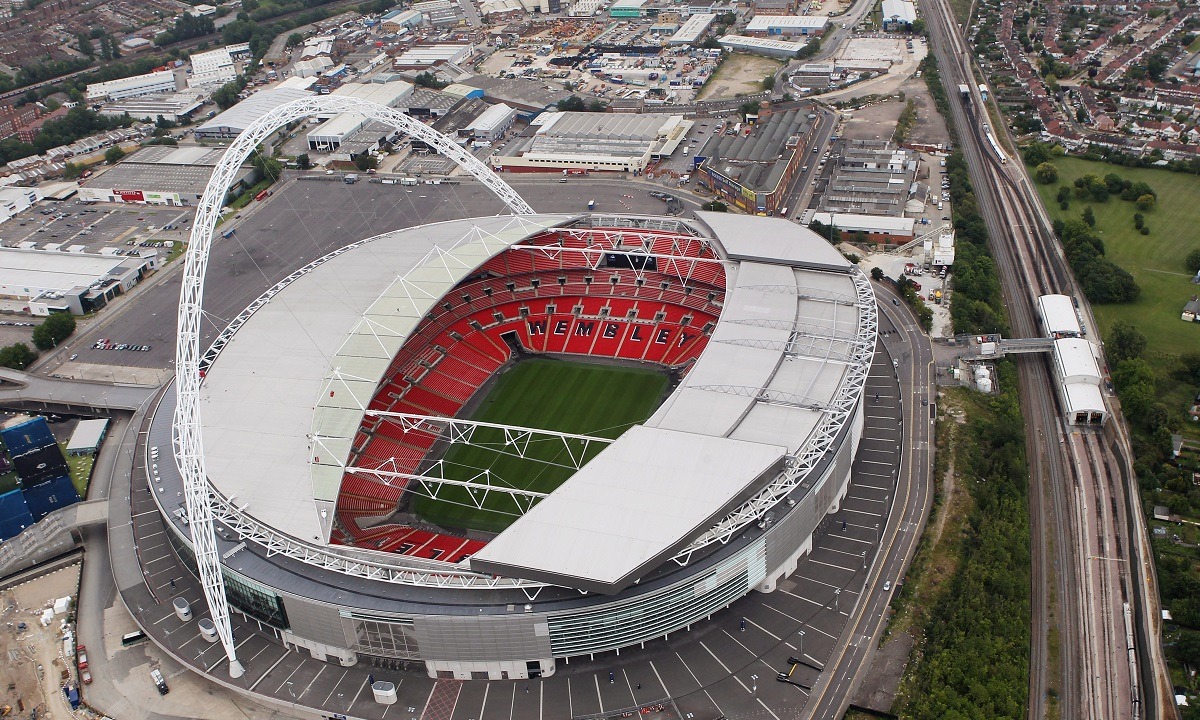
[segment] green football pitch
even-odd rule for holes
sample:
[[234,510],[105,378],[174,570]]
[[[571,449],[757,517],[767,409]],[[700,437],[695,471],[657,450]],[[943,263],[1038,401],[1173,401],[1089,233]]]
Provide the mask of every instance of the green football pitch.
[[[609,438],[615,438],[631,426],[647,419],[662,401],[670,379],[659,371],[545,359],[532,359],[521,362],[502,375],[470,419],[477,421]],[[583,453],[582,444],[572,440],[569,451],[560,439],[534,435],[525,449],[525,458],[515,456],[513,447],[505,447],[503,430],[476,428],[472,445],[454,444],[445,454],[442,475],[450,479],[470,480],[486,469],[491,473],[491,483],[549,494],[576,471],[568,464],[572,453]],[[414,494],[412,511],[429,522],[448,527],[500,532],[520,516],[512,496],[499,492],[489,493],[481,509],[473,506],[465,488],[442,484],[437,490],[438,499]],[[589,459],[606,446],[595,442],[589,446],[585,457]]]

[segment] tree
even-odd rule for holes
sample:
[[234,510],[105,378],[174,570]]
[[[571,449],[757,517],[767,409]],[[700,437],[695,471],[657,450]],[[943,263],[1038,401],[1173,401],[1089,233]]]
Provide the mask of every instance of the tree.
[[111,165],[119,162],[127,154],[118,146],[113,146],[106,151],[104,157],[106,162]]
[[1146,348],[1146,338],[1138,328],[1127,321],[1119,320],[1112,327],[1106,348],[1111,361],[1116,363],[1140,357]]
[[37,358],[37,354],[24,343],[16,343],[12,345],[0,348],[0,366],[6,367],[19,370],[24,370]]
[[450,84],[448,81],[440,80],[437,75],[430,71],[426,71],[416,75],[415,80],[417,86],[435,89],[440,89],[444,88]]
[[1135,213],[1133,216],[1134,224],[1136,229],[1140,230],[1145,226],[1144,215],[1141,213]]
[[72,334],[76,328],[76,321],[73,315],[64,311],[52,314],[33,331],[32,338],[35,346],[42,350],[47,350],[55,347]]
[[763,78],[761,83],[763,90],[768,91],[768,92],[774,89],[776,80],[774,73]]
[[1057,166],[1050,162],[1042,162],[1036,166],[1034,173],[1036,181],[1042,184],[1052,184],[1058,181],[1059,174]]
[[[561,112],[566,112],[571,111],[580,112],[586,110],[586,105],[584,101],[576,95],[572,95],[557,102],[557,109]],[[417,77],[418,84],[420,84],[420,74]]]
[[85,170],[85,165],[69,162],[65,164],[64,174],[64,178],[71,180],[79,178]]
[[288,36],[286,43],[285,48],[290,49],[303,44],[304,38],[302,34],[298,33],[293,33]]
[[1149,194],[1145,194],[1140,196],[1136,199],[1135,203],[1139,210],[1144,211],[1152,210],[1156,205],[1156,196]]
[[304,153],[297,156],[296,161],[299,168],[306,170],[312,168],[313,165],[308,154]]
[[727,212],[728,210],[727,205],[722,202],[716,200],[703,204],[702,210],[713,212]]
[[367,170],[377,168],[378,164],[377,157],[365,152],[355,156],[353,162],[356,168],[361,172],[366,172]]
[[281,176],[283,169],[282,163],[277,159],[265,154],[261,146],[259,146],[252,155],[252,163],[258,175],[259,180],[268,180],[273,183]]
[[1051,158],[1051,146],[1045,143],[1038,142],[1034,142],[1023,151],[1024,158],[1027,165],[1036,166],[1048,162]]
[[871,277],[874,281],[879,282],[883,280],[885,275],[882,269],[878,267],[873,267],[870,272]]
[[1185,265],[1189,272],[1194,273],[1200,272],[1200,248],[1193,250],[1186,256]]
[[90,38],[82,33],[77,33],[77,43],[80,51],[90,57],[94,57],[96,52]]
[[1090,227],[1094,228],[1096,224],[1096,220],[1092,206],[1085,206],[1082,216],[1083,221]]

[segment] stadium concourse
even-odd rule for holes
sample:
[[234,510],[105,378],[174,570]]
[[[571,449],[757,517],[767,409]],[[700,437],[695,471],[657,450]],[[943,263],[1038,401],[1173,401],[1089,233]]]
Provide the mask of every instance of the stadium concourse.
[[[227,596],[236,613],[266,636],[333,666],[422,664],[428,677],[448,680],[546,678],[569,662],[658,641],[718,613],[754,590],[769,594],[785,583],[795,597],[797,580],[786,579],[814,548],[814,533],[846,500],[855,453],[864,436],[864,385],[876,351],[876,306],[864,275],[814,233],[783,220],[702,213],[695,219],[588,214],[488,217],[402,229],[354,244],[300,269],[238,317],[206,355],[202,391],[204,443]],[[661,404],[621,418],[618,429],[523,426],[476,419],[508,374],[534,360],[622,367],[667,374],[671,387]],[[144,476],[180,563],[194,563],[175,464],[154,462]],[[171,444],[175,392],[169,387],[152,412],[142,452],[152,458]],[[421,514],[430,504],[471,509],[460,516],[503,521],[436,525]],[[474,468],[446,460],[465,445],[509,459]],[[253,691],[273,668],[255,668],[253,657],[243,690]],[[555,481],[538,482],[533,467],[567,468]],[[836,616],[839,590],[821,603]]]

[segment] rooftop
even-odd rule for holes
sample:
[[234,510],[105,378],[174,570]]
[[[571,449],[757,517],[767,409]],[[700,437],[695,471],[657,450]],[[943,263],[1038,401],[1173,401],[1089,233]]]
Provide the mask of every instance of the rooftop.
[[307,90],[291,88],[279,88],[255,93],[196,128],[196,134],[226,130],[241,131],[274,108],[292,101],[313,95]]
[[753,190],[769,192],[776,188],[786,168],[786,159],[795,143],[803,143],[812,126],[807,119],[808,109],[804,108],[774,113],[769,118],[754,125],[750,135],[712,135],[696,154],[712,170]]

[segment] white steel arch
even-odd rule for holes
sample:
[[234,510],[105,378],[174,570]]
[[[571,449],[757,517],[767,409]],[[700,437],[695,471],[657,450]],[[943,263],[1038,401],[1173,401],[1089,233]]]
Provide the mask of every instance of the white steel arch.
[[241,165],[262,141],[287,124],[324,112],[354,112],[389,125],[436,148],[494,192],[514,214],[535,214],[532,208],[503,180],[446,136],[396,110],[361,98],[327,95],[300,99],[274,108],[247,127],[229,147],[214,170],[199,203],[190,236],[180,297],[176,358],[176,389],[178,400],[174,418],[174,452],[184,483],[187,514],[203,592],[219,637],[228,658],[230,677],[238,678],[245,672],[237,658],[217,546],[203,448],[199,397],[202,353],[200,344],[204,280],[215,227],[223,201]]

